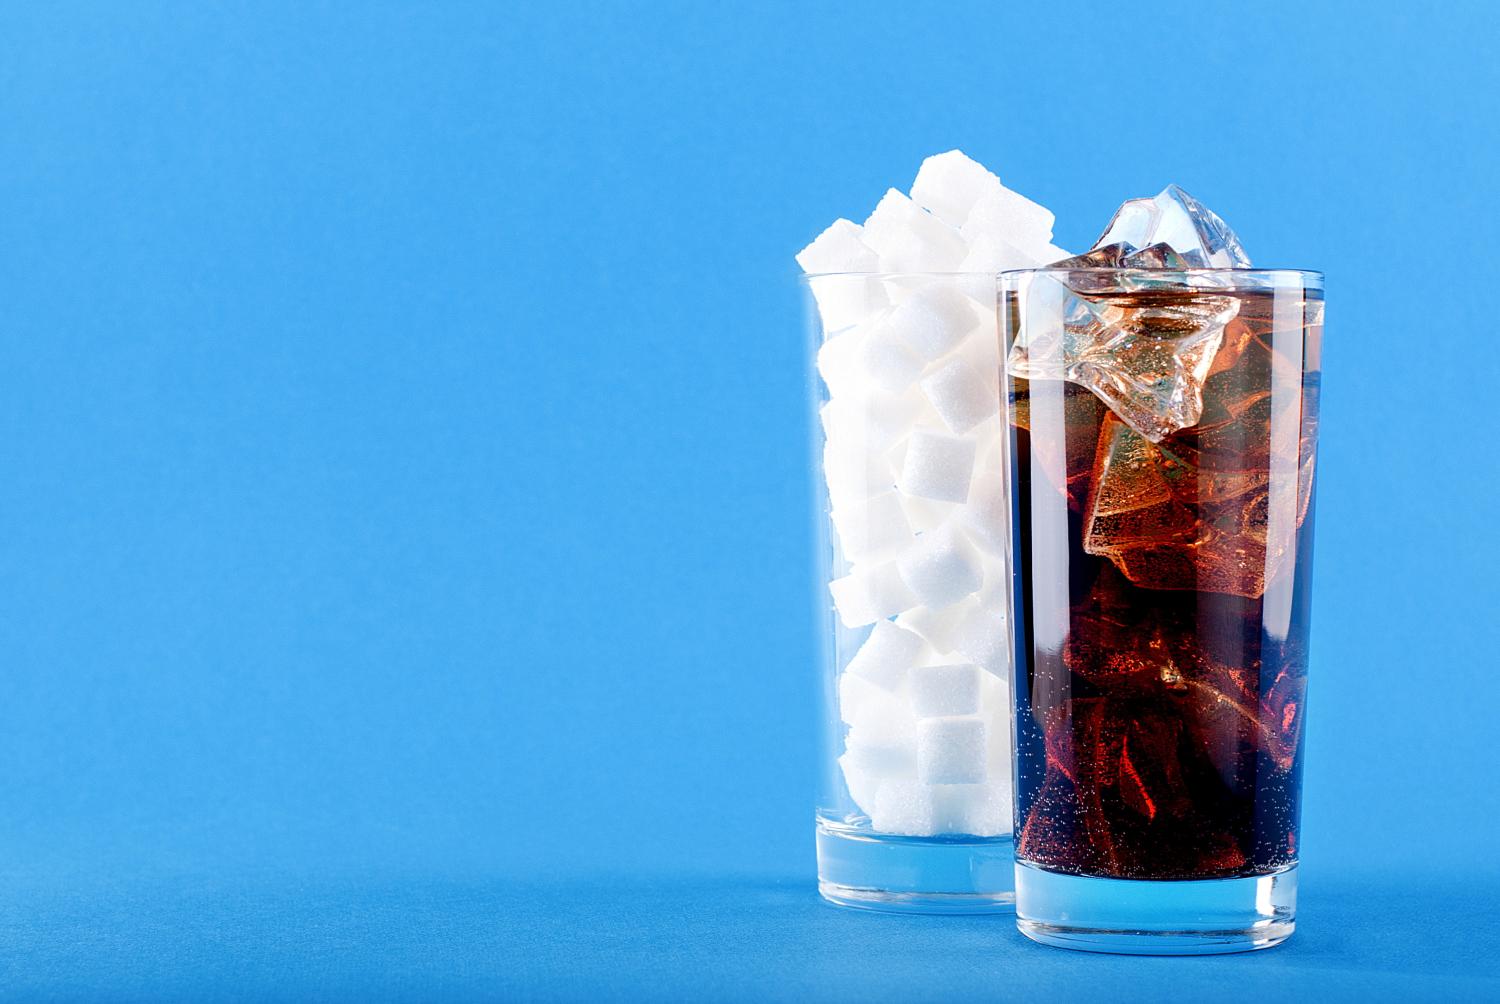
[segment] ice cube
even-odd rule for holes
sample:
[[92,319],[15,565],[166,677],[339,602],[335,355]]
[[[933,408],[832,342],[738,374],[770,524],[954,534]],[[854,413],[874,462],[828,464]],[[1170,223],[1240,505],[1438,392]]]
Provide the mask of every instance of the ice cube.
[[1222,219],[1173,183],[1155,197],[1129,200],[1122,204],[1093,248],[1124,243],[1143,250],[1162,243],[1174,251],[1192,268],[1248,268],[1252,265],[1237,237]]
[[911,188],[911,199],[954,228],[962,227],[974,204],[982,197],[1002,189],[998,177],[956,149],[924,159]]
[[879,255],[880,269],[889,272],[954,272],[967,255],[967,247],[957,231],[914,203],[900,192],[890,188],[864,223],[862,241]]
[[1008,358],[1012,374],[1029,379],[1065,379],[1090,389],[1121,418],[1152,442],[1196,423],[1202,412],[1202,388],[1228,324],[1238,311],[1238,299],[1186,286],[1167,292],[1149,289],[1086,296],[1068,287],[1061,273],[1042,273],[1024,279],[1022,325]]

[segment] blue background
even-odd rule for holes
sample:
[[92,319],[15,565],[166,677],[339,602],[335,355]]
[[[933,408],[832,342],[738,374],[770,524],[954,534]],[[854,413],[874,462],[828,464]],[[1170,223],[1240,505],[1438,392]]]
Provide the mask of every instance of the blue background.
[[[1381,992],[1469,998],[1498,993],[1495,579],[1494,286],[1497,14],[1491,4],[1162,4],[1146,9],[1037,4],[719,5],[8,5],[0,16],[0,754],[0,983],[23,997],[751,997],[1120,996]],[[929,920],[840,913],[815,901],[811,839],[814,739],[804,347],[793,253],[837,215],[861,218],[890,184],[906,188],[922,157],[957,145],[1057,212],[1059,244],[1085,247],[1120,200],[1179,182],[1232,222],[1258,264],[1324,268],[1329,302],[1301,927],[1287,947],[1248,958],[1170,961],[1085,957],[1029,945],[1006,920]]]

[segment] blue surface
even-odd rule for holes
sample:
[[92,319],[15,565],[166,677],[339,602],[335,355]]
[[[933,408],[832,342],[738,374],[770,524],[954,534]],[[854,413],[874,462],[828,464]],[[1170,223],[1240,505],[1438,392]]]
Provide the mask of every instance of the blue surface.
[[[1155,5],[1143,10],[1057,5],[762,6],[739,19],[712,5],[324,5],[13,4],[0,13],[0,575],[0,902],[5,920],[0,982],[18,997],[654,996],[807,997],[864,988],[879,996],[1139,994],[1226,995],[1240,976],[1300,994],[1496,995],[1497,800],[1493,413],[1500,345],[1490,332],[1498,72],[1493,5]],[[958,145],[1058,212],[1060,244],[1086,245],[1118,201],[1179,182],[1233,223],[1257,263],[1326,269],[1329,300],[1301,929],[1290,944],[1258,958],[1168,962],[1086,958],[1024,945],[1005,922],[910,920],[840,914],[813,901],[811,810],[814,739],[802,326],[791,255],[835,215],[860,216],[928,154]]]

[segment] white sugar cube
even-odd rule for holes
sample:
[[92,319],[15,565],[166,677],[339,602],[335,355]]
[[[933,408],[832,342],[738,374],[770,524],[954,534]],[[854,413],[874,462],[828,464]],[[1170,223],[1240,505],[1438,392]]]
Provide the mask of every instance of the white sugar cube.
[[969,242],[969,251],[960,268],[963,272],[997,273],[1009,270],[1031,268],[1043,263],[1032,253],[1028,253],[1006,242],[999,237],[989,233],[976,232]]
[[955,434],[967,433],[982,421],[998,414],[999,404],[998,374],[994,380],[970,364],[963,354],[959,354],[942,363],[920,381],[921,390],[945,424]]
[[890,188],[864,223],[863,242],[878,254],[882,271],[895,272],[913,271],[934,272],[954,271],[967,255],[967,247],[955,229],[918,206],[900,192]]
[[909,524],[914,532],[921,533],[937,528],[948,521],[960,508],[957,504],[927,499],[916,496],[902,495],[901,499]]
[[931,411],[924,397],[912,391],[900,396],[891,394],[870,386],[860,393],[838,395],[820,408],[820,419],[828,440],[842,445],[857,444],[871,452],[884,451],[907,434],[919,415]]
[[833,397],[858,394],[866,387],[866,381],[861,364],[861,352],[867,332],[861,326],[829,337],[819,348],[816,357],[816,368]]
[[968,664],[945,664],[914,667],[909,673],[911,706],[917,717],[922,718],[974,715],[980,711],[980,671],[977,666]]
[[837,532],[841,551],[846,559],[856,563],[882,560],[893,556],[913,541],[913,532],[899,498],[894,491],[886,491],[857,502],[846,501],[834,507],[830,515]]
[[831,334],[858,324],[877,314],[890,304],[883,282],[875,276],[856,273],[809,276],[807,283],[817,305],[821,328],[825,334]]
[[917,725],[917,773],[919,780],[933,784],[969,784],[985,782],[988,776],[988,727],[983,719],[976,717],[922,719]]
[[877,267],[877,254],[862,241],[863,227],[846,219],[838,219],[796,255],[797,262],[807,274],[873,272]]
[[837,759],[851,798],[860,809],[868,815],[874,813],[875,799],[883,779],[879,774],[865,768],[858,757],[845,753]]
[[953,227],[961,227],[978,198],[1001,189],[1000,180],[984,167],[956,149],[924,159],[911,188],[911,199]]
[[897,561],[901,578],[917,603],[933,608],[948,606],[979,590],[983,584],[983,570],[978,554],[964,536],[949,525],[921,536]]
[[856,566],[850,574],[829,583],[829,589],[842,622],[848,627],[859,627],[891,616],[915,604],[915,600],[900,575],[894,561],[877,565]]
[[1051,239],[1054,216],[1051,211],[1003,187],[985,194],[974,203],[962,227],[962,238],[972,246],[982,235],[995,238],[1038,260]]
[[1049,265],[1067,258],[1074,257],[1073,253],[1050,243],[1037,250],[1040,254],[1039,265]]
[[864,338],[859,348],[859,364],[864,374],[887,393],[898,394],[910,386],[918,377],[925,366],[925,361],[897,336],[896,330],[887,320],[872,327]]
[[909,780],[895,780],[882,783],[876,793],[873,810],[870,814],[872,827],[879,832],[916,836],[930,835],[937,832],[933,786]]
[[962,784],[934,786],[934,818],[935,832],[981,836],[1003,835],[1012,831],[1012,796],[1009,784],[996,784],[993,780],[983,784]]
[[889,490],[894,483],[894,472],[888,460],[880,453],[870,453],[857,448],[842,448],[838,442],[828,441],[823,450],[823,470],[829,498],[835,509],[851,510],[873,496]]
[[976,446],[974,439],[958,437],[930,430],[918,429],[907,440],[898,485],[905,494],[943,501],[962,503],[968,500]]
[[1005,555],[1010,539],[1008,516],[1008,493],[1004,479],[997,469],[976,475],[971,485],[968,501],[959,518],[967,536],[990,554],[1000,556]]
[[931,283],[902,301],[893,309],[886,322],[915,354],[925,361],[931,361],[949,352],[980,325],[980,317],[973,302],[956,283],[944,280]]
[[883,620],[875,623],[870,634],[846,667],[845,675],[861,678],[892,692],[900,686],[908,671],[915,663],[923,647],[923,637],[898,624]]
[[914,665],[933,664],[954,660],[946,658],[953,652],[953,633],[965,609],[964,604],[955,604],[943,608],[915,607],[903,612],[895,621],[897,625],[917,635],[925,642],[925,646]]
[[983,597],[980,602],[967,609],[954,625],[950,635],[954,652],[1002,680],[1008,679],[1011,654],[1006,610],[1003,601]]

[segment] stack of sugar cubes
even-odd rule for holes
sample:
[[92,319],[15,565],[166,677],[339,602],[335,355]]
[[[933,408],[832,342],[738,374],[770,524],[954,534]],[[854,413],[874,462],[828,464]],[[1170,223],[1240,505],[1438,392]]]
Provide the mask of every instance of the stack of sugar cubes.
[[839,713],[847,729],[839,764],[850,796],[875,831],[908,835],[966,834],[993,837],[1011,832],[1010,644],[1006,616],[1007,487],[1002,465],[999,342],[995,300],[996,272],[1041,265],[1070,256],[1051,244],[1053,213],[1002,186],[996,176],[957,150],[924,161],[908,196],[890,189],[862,225],[839,219],[796,256],[815,298],[824,334],[816,365],[829,393],[820,415],[825,436],[823,462],[835,547],[829,592],[842,630],[835,630]]

